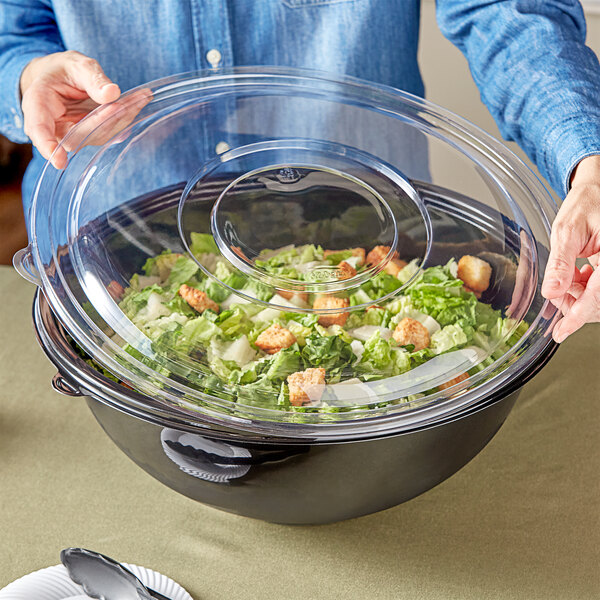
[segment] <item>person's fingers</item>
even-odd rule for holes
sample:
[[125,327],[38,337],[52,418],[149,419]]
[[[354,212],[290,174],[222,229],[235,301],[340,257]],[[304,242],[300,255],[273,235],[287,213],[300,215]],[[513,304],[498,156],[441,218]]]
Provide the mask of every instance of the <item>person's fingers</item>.
[[99,104],[103,104],[112,102],[118,99],[121,93],[119,87],[106,76],[101,66],[96,60],[77,53],[73,53],[70,60],[66,63],[66,72],[72,85],[77,88],[84,90],[93,101]]
[[62,146],[58,145],[53,153],[50,158],[50,162],[56,169],[60,170],[65,169],[68,163],[68,155],[66,150]]
[[542,318],[549,320],[556,314],[555,308],[561,308],[559,307],[555,307],[552,302],[548,301],[548,303],[545,303],[542,308],[541,313]]
[[113,122],[102,134],[100,143],[105,143],[108,139],[112,138],[127,128],[131,124],[141,111],[153,98],[152,90],[146,89],[135,91],[127,100],[123,105],[123,110],[120,110]]
[[562,316],[566,316],[576,301],[576,298],[570,295],[571,294],[566,294],[564,297],[563,302],[560,308]]
[[61,121],[56,122],[55,132],[58,139],[64,138],[70,130],[76,123],[76,122],[70,120],[68,121]]
[[542,286],[542,295],[548,299],[557,298],[564,294],[573,281],[575,269],[575,263],[580,251],[580,242],[581,236],[578,230],[579,224],[557,218],[552,229],[551,248]]
[[25,128],[25,132],[31,140],[32,144],[36,147],[45,159],[47,160],[55,149],[58,144],[54,126],[54,122],[51,117],[44,119],[45,111],[40,111],[35,118],[30,119],[29,123]]
[[95,139],[85,139],[92,134],[92,137],[96,138],[95,130],[120,110],[117,102],[107,105],[103,105],[101,109],[90,115],[85,115],[85,119],[79,119],[83,121],[71,134],[62,141],[63,146],[69,151],[73,151],[82,144],[89,145],[96,145]]
[[552,331],[552,337],[555,342],[560,343],[565,340],[562,337],[561,332],[564,320],[564,317],[561,317],[555,324]]
[[590,277],[593,273],[594,271],[594,267],[590,264],[586,264],[581,268],[580,273],[580,277],[579,282],[585,284],[586,284]]
[[65,120],[70,120],[74,122],[77,122],[87,115],[99,106],[99,104],[95,102],[86,95],[84,99],[77,101],[72,101],[66,104],[65,108],[65,112],[62,118]]
[[586,286],[581,283],[573,283],[569,288],[567,292],[567,295],[572,297],[575,299],[579,299],[584,292],[586,288],[584,287]]
[[562,296],[555,298],[551,299],[550,301],[553,306],[559,309],[562,305],[564,300],[565,295],[562,295]]
[[66,165],[67,157],[65,150],[58,147],[59,138],[56,129],[56,120],[60,117],[62,110],[61,104],[55,94],[41,87],[31,86],[23,97],[22,106],[24,117],[24,131],[45,159],[50,160],[54,167],[61,169]]
[[81,144],[90,145],[100,145],[104,143],[130,124],[137,115],[151,100],[153,96],[150,90],[142,89],[132,93],[108,105],[104,105],[100,107],[80,124],[73,134],[63,141],[64,147],[69,151],[73,150]]
[[575,302],[569,308],[561,322],[556,325],[553,332],[554,340],[560,343],[568,336],[576,331],[587,322],[594,322],[600,320],[600,271],[596,270],[589,277],[585,290]]

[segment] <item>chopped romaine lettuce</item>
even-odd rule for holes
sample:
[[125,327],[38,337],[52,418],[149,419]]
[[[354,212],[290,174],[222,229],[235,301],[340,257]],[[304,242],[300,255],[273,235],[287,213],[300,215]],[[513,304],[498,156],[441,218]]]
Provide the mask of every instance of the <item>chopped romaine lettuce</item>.
[[227,298],[228,298],[231,292],[221,284],[211,278],[207,278],[198,288],[203,290],[212,300],[218,303],[223,302]]
[[199,269],[198,265],[191,259],[185,256],[180,256],[174,263],[166,281],[166,286],[176,290],[183,284],[189,282]]
[[266,372],[266,376],[269,380],[276,381],[284,381],[291,374],[302,369],[302,363],[300,353],[300,349],[296,343],[288,348],[282,350],[276,353],[271,359],[269,367]]
[[212,234],[191,232],[191,253],[197,256],[206,253],[218,255],[220,254],[217,246]]
[[249,279],[246,284],[242,290],[246,294],[254,297],[261,301],[265,302],[270,300],[274,294],[273,288],[255,279]]
[[165,250],[159,255],[155,257],[147,259],[143,267],[143,270],[146,276],[158,277],[161,281],[165,281],[169,275],[174,264],[180,256],[179,254],[173,253],[169,250]]
[[199,344],[206,345],[214,338],[220,334],[220,329],[213,323],[203,315],[189,320],[183,325],[178,343],[178,349],[190,349]]
[[307,336],[311,335],[312,331],[311,327],[307,327],[298,322],[294,320],[289,320],[286,325],[287,329],[294,335],[297,341],[300,346],[304,346],[306,342],[305,339]]
[[124,296],[119,305],[121,309],[128,318],[132,319],[137,316],[140,311],[148,304],[149,299],[153,294],[157,295],[163,292],[162,288],[158,284],[149,286],[138,292],[130,288],[125,292]]
[[[120,304],[121,309],[148,338],[156,355],[154,360],[128,345],[126,351],[161,373],[175,377],[207,393],[246,404],[294,411],[302,421],[302,413],[314,411],[337,412],[351,408],[328,403],[327,395],[318,406],[291,406],[287,378],[293,373],[319,367],[326,370],[326,384],[335,386],[350,378],[361,384],[405,373],[440,354],[467,347],[478,350],[479,362],[469,372],[474,373],[488,366],[518,341],[528,328],[528,323],[513,321],[466,291],[457,275],[456,260],[419,271],[419,261],[413,260],[395,276],[382,272],[348,293],[350,306],[367,305],[349,315],[343,324],[327,324],[320,315],[298,312],[311,306],[315,296],[276,294],[274,289],[233,269],[221,256],[211,234],[191,234],[192,251],[204,268],[187,256],[167,251],[146,261],[143,274],[134,274]],[[256,265],[268,273],[302,279],[315,269],[332,268],[343,260],[353,261],[352,250],[341,250],[324,258],[321,246],[309,245],[260,252]],[[429,346],[416,352],[412,343],[399,347],[393,336],[394,329],[403,318],[415,319],[426,327],[430,336]],[[257,336],[275,324],[286,329],[294,336],[295,342],[267,354],[255,345]],[[219,311],[208,309],[199,315],[177,292],[184,283],[204,292],[219,305]],[[287,308],[279,310],[239,298],[225,286],[239,290],[247,296]],[[390,301],[378,300],[413,279]],[[172,359],[191,356],[194,361]],[[207,276],[206,269],[215,277]]]
[[364,351],[361,362],[363,367],[367,364],[377,372],[387,372],[390,370],[392,363],[391,346],[389,341],[382,338],[379,330],[376,330],[368,340],[364,343]]
[[433,351],[437,354],[443,353],[467,343],[469,339],[464,330],[459,325],[451,324],[444,327],[432,335],[430,346]]
[[307,367],[320,367],[324,368],[331,373],[342,369],[353,361],[354,357],[350,344],[344,341],[341,337],[332,335],[324,337],[314,333],[306,338],[306,343],[301,351],[301,355]]
[[331,254],[326,258],[332,265],[336,265],[343,261],[345,261],[351,257],[352,257],[352,250],[342,250]]

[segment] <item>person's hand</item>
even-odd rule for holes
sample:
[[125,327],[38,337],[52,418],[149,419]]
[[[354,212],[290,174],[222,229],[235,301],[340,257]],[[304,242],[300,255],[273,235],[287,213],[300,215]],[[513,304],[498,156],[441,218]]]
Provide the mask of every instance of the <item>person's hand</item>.
[[[571,181],[571,189],[564,201],[552,226],[551,249],[542,287],[542,295],[552,302],[564,315],[554,326],[553,337],[556,342],[560,342],[588,322],[600,322],[600,156],[592,156],[582,160],[575,169]],[[590,262],[578,270],[574,261],[582,256]]]
[[[98,62],[75,51],[66,51],[33,59],[24,69],[20,81],[25,132],[45,159],[49,159],[61,140],[71,127],[99,105],[114,101],[120,97],[120,88],[106,76]],[[67,161],[67,154],[61,147],[52,159],[52,164],[57,168],[64,168]]]

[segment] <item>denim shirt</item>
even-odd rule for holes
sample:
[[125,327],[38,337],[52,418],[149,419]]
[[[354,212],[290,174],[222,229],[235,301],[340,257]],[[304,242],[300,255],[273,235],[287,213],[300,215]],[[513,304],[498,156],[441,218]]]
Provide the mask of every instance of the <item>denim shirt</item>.
[[[157,78],[197,69],[252,65],[302,67],[350,75],[388,85],[422,96],[424,89],[417,62],[420,0],[130,0],[0,0],[0,132],[17,142],[27,142],[20,105],[19,81],[22,70],[32,58],[71,49],[97,59],[109,77],[125,90]],[[561,196],[567,192],[571,170],[585,156],[600,153],[600,68],[595,54],[585,45],[585,20],[578,0],[437,0],[437,19],[442,32],[465,53],[482,97],[506,139],[518,142]],[[24,202],[29,204],[33,183],[44,161],[36,151],[24,182]]]

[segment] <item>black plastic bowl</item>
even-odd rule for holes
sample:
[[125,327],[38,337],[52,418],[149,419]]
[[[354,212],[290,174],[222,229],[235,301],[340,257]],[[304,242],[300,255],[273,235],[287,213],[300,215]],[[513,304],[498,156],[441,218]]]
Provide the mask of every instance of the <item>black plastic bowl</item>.
[[[68,334],[53,313],[43,294],[38,291],[34,300],[33,317],[38,339],[46,354],[59,370],[52,383],[59,392],[84,397],[99,423],[113,441],[139,466],[167,486],[191,498],[223,510],[272,522],[291,524],[316,524],[332,522],[368,514],[400,504],[430,489],[456,472],[481,451],[503,424],[519,395],[521,387],[549,361],[558,346],[550,340],[537,357],[515,378],[510,379],[490,396],[458,414],[423,426],[374,437],[357,436],[336,441],[319,436],[317,426],[311,439],[250,434],[229,424],[226,428],[198,414],[194,423],[166,410],[157,402],[107,378],[83,360],[72,347]],[[429,197],[430,209],[439,212],[438,228],[448,226],[447,256],[443,250],[429,259],[440,264],[457,253],[498,253],[498,244],[513,239],[518,249],[518,231],[505,219],[487,219],[505,228],[499,235],[481,229],[481,219],[464,211],[491,211],[470,199],[466,202],[446,191],[421,184],[420,193]],[[149,216],[156,215],[166,224],[172,218],[178,195],[174,190],[141,199]],[[492,303],[498,306],[507,304],[513,284],[510,271],[499,273],[503,265],[493,265],[496,272]],[[92,227],[134,226],[123,213]],[[134,272],[140,265],[127,265],[129,272]],[[540,307],[531,307],[534,314]]]

